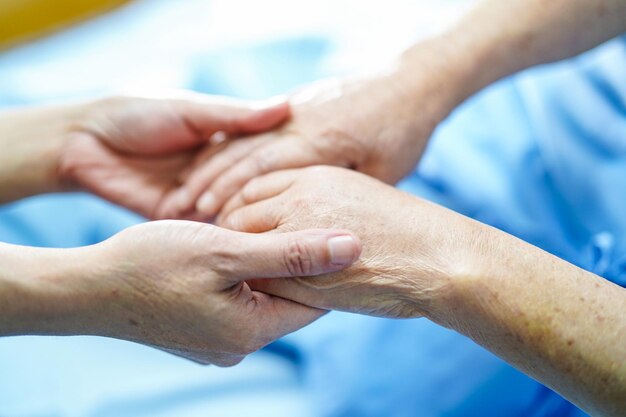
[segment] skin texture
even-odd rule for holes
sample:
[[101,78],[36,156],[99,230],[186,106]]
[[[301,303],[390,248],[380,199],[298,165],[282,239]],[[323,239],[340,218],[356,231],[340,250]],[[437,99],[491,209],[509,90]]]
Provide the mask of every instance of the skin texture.
[[626,407],[626,307],[626,290],[497,230],[440,207],[407,195],[376,180],[348,170],[330,167],[315,167],[274,173],[254,180],[228,202],[218,220],[220,225],[247,232],[290,231],[313,227],[346,227],[358,234],[363,242],[362,258],[346,271],[310,279],[251,281],[253,288],[313,306],[395,318],[423,316],[470,337],[521,370],[554,389],[593,415],[620,416]]
[[[251,103],[184,92],[174,92],[163,98],[118,97],[99,100],[91,103],[41,108],[18,109],[0,114],[0,143],[6,151],[0,155],[0,203],[45,192],[84,189],[137,212],[149,218],[164,218],[170,209],[163,205],[166,196],[176,196],[177,189],[184,177],[185,170],[202,149],[210,147],[210,141],[216,132],[233,136],[263,131],[277,126],[289,118],[289,108],[285,102]],[[186,211],[178,217],[194,218],[194,211]],[[176,198],[169,203],[176,205]]]
[[[127,230],[99,245],[76,249],[40,249],[0,244],[0,336],[40,334],[59,335],[98,335],[129,340],[156,347],[202,363],[233,365],[256,349],[317,319],[324,311],[254,291],[243,281],[253,279],[314,275],[343,268],[359,257],[360,245],[357,238],[344,231],[315,230],[282,235],[260,236],[231,232],[201,223],[173,221],[144,224]],[[210,138],[217,132],[234,135],[260,131],[279,124],[290,115],[286,103],[259,105],[185,93],[161,99],[120,97],[101,100],[89,104],[20,109],[0,114],[0,203],[36,194],[83,188],[148,216],[158,216],[164,196],[175,192],[189,162],[211,144]]]
[[[619,415],[624,408],[624,357],[623,290],[514,239],[447,212],[424,209],[423,202],[418,209],[438,233],[416,228],[418,271],[432,271],[416,275],[418,284],[394,283],[394,268],[413,270],[404,256],[412,247],[391,247],[403,256],[385,264],[384,258],[394,259],[394,252],[384,253],[384,228],[391,227],[406,234],[411,227],[388,226],[402,217],[365,216],[369,223],[361,227],[368,241],[380,247],[377,257],[366,251],[365,271],[369,281],[390,296],[376,299],[377,291],[368,291],[367,284],[347,280],[341,284],[317,283],[311,286],[287,284],[285,294],[303,298],[314,292],[319,302],[357,311],[396,316],[426,315],[436,321],[465,333],[528,373],[547,383],[588,411],[598,415]],[[256,152],[244,145],[222,166],[236,165],[227,171],[205,176],[194,190],[184,188],[165,206],[183,216],[196,205],[208,216],[213,216],[226,200],[255,175],[285,168],[324,163],[355,168],[391,183],[409,170],[424,149],[427,137],[436,123],[467,97],[500,78],[530,66],[578,54],[626,30],[626,3],[622,0],[487,0],[452,30],[439,38],[414,46],[401,57],[395,69],[359,85],[359,80],[348,80],[335,87],[322,88],[313,98],[296,100],[296,105],[306,102],[311,114],[295,115],[292,126],[275,139],[283,145],[270,151]],[[334,194],[341,205],[326,203],[326,210],[308,218],[303,200],[313,197],[318,181],[303,192],[295,183],[290,188],[302,206],[292,207],[287,200],[275,205],[273,219],[291,215],[280,210],[287,208],[298,210],[302,217],[293,221],[294,228],[337,216],[333,223],[341,223],[339,215],[345,204],[354,211],[347,223],[359,218],[355,208]],[[225,190],[213,202],[196,200],[207,189],[213,194],[218,180],[223,182],[218,189]],[[215,165],[219,152],[208,151],[197,156],[200,161]],[[29,181],[25,190],[47,189],[42,181]],[[353,289],[358,297],[352,302],[336,287]],[[307,144],[313,155],[301,152],[294,135]],[[402,292],[395,287],[410,288],[403,302],[394,299]],[[409,114],[419,119],[412,125],[396,114]],[[180,172],[190,185],[199,173]],[[255,287],[275,285],[273,281],[251,281]],[[377,205],[391,211],[397,210],[386,199]],[[444,263],[438,247],[447,249],[451,245]],[[369,192],[350,199],[363,200],[375,194]],[[268,141],[263,137],[249,139],[257,145]],[[342,184],[341,174],[325,174]],[[254,167],[250,170],[233,171],[236,166]],[[407,201],[383,192],[392,201]],[[360,179],[344,182],[347,189]],[[201,162],[196,172],[207,170]],[[290,221],[280,226],[289,229]],[[422,107],[433,110],[417,112]]]
[[[188,210],[194,206],[208,217],[215,216],[230,197],[249,180],[259,175],[278,170],[325,164],[355,169],[390,183],[395,183],[408,174],[417,163],[436,124],[444,117],[449,107],[440,93],[444,77],[440,72],[442,62],[431,62],[409,77],[394,68],[383,74],[345,79],[330,79],[313,84],[291,94],[292,119],[280,129],[251,138],[226,143],[221,151],[206,155],[195,162],[196,167],[184,185],[190,199],[184,207]],[[420,84],[414,91],[407,89],[408,84]],[[416,95],[430,99],[418,101],[414,99]],[[424,47],[423,55],[433,52]]]
[[[244,280],[321,274],[341,269],[358,258],[360,249],[358,240],[347,232],[316,230],[287,234],[251,235],[229,231],[199,223],[180,221],[144,223],[126,230],[101,244],[90,247],[66,250],[42,249],[0,245],[0,335],[98,335],[128,340],[159,348],[200,363],[230,366],[279,337],[305,326],[326,312],[252,290]],[[340,237],[344,257],[335,259],[328,243]]]
[[[340,224],[356,232],[363,243],[364,250],[360,260],[351,268],[332,277],[324,277],[274,284],[282,288],[292,288],[298,292],[290,295],[316,305],[383,317],[406,318],[421,316],[431,298],[445,286],[451,273],[446,269],[462,251],[457,244],[458,237],[469,231],[465,218],[458,216],[442,216],[439,208],[388,186],[373,178],[342,169],[327,167],[311,167],[306,169],[275,172],[253,180],[228,202],[218,219],[218,225],[231,229],[259,233],[275,230],[282,232],[298,230],[304,227],[333,227]],[[454,235],[436,233],[448,225],[454,229]],[[257,283],[270,291],[273,287],[271,283]],[[414,208],[415,204],[421,204],[418,217]],[[416,263],[416,253],[420,254],[421,264]],[[381,210],[382,205],[390,210]],[[410,296],[414,292],[420,296]]]
[[196,162],[198,166],[186,182],[188,200],[181,206],[188,210],[194,206],[209,218],[216,215],[227,200],[248,181],[256,176],[274,171],[316,165],[331,165],[355,169],[391,184],[406,176],[417,164],[435,127],[467,98],[501,78],[535,65],[551,62],[576,55],[626,31],[626,3],[622,0],[484,0],[453,28],[443,34],[419,43],[409,49],[387,70],[366,77],[356,76],[313,84],[290,96],[294,118],[280,130],[259,137],[243,139],[249,143],[237,143]]

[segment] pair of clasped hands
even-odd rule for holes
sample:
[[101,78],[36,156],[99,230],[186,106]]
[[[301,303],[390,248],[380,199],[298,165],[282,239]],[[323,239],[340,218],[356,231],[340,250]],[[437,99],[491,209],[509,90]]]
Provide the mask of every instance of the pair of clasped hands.
[[[455,227],[460,234],[467,219],[398,191],[390,185],[409,173],[417,162],[433,126],[425,122],[415,131],[415,117],[405,117],[408,110],[384,111],[395,89],[365,81],[329,81],[310,86],[288,98],[255,103],[185,92],[162,98],[125,97],[107,98],[83,106],[69,131],[57,167],[63,190],[85,189],[156,221],[135,226],[94,247],[80,249],[81,262],[95,265],[91,278],[76,280],[76,285],[98,289],[95,304],[101,306],[99,317],[112,318],[95,326],[85,312],[85,332],[102,334],[137,341],[204,363],[232,365],[272,341],[314,321],[330,309],[393,317],[422,317],[422,302],[441,284],[438,271],[448,253],[457,253],[460,242],[437,232],[443,225]],[[358,104],[359,113],[350,111]]]

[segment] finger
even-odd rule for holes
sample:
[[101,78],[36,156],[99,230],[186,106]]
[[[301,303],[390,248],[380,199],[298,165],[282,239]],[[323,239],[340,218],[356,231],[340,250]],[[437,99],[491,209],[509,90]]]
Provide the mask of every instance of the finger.
[[276,171],[275,172],[259,177],[254,178],[250,181],[225,204],[217,218],[217,222],[220,222],[227,218],[232,212],[245,206],[280,195],[284,192],[292,185],[295,180],[295,170]]
[[248,279],[259,278],[277,278],[313,276],[339,271],[349,266],[357,260],[361,252],[361,244],[358,238],[349,232],[338,230],[324,230],[320,229],[286,233],[260,234],[246,234],[233,232],[228,238],[229,243],[222,248],[225,257],[225,262],[221,262],[216,265],[217,270],[223,267],[222,275],[225,279],[226,288]]
[[306,142],[290,137],[278,140],[256,149],[250,156],[244,158],[217,178],[210,186],[208,190],[199,198],[196,204],[197,210],[209,216],[216,216],[225,202],[229,199],[251,179],[264,174],[275,171],[314,165],[318,162],[317,154],[306,146]]
[[328,311],[310,307],[285,299],[257,292],[254,292],[257,305],[256,312],[259,317],[263,317],[263,325],[262,334],[266,337],[268,342],[275,340],[310,324],[322,316],[328,313]]
[[[281,279],[260,279],[248,280],[247,283],[254,293],[259,292],[270,295],[319,308],[325,308],[329,306],[337,307],[333,303],[326,299],[327,291],[322,291],[316,287],[307,285],[306,278],[300,279],[283,278]],[[332,275],[327,278],[332,280]]]
[[235,231],[249,233],[262,233],[274,230],[278,228],[284,215],[282,212],[283,206],[282,202],[277,199],[268,199],[260,202],[247,205],[234,211],[228,215],[218,217],[215,222],[218,226]]
[[197,199],[211,184],[219,175],[225,172],[244,158],[252,153],[270,139],[268,135],[260,135],[256,137],[229,141],[226,146],[214,149],[209,149],[193,163],[196,167],[186,180],[185,187],[194,200],[189,203],[193,205]]
[[[267,138],[262,135],[254,138],[233,141],[215,146],[208,146],[195,160],[191,172],[187,177],[184,183],[164,204],[164,216],[177,217],[182,213],[195,209],[195,203],[200,196],[219,175],[235,164],[263,143]],[[203,216],[207,218],[210,216]]]
[[75,134],[77,140],[67,149],[59,163],[59,173],[63,181],[68,181],[114,203],[119,204],[147,218],[154,218],[157,214],[158,207],[164,196],[173,185],[172,173],[179,171],[183,166],[189,163],[189,158],[185,155],[176,155],[171,157],[151,158],[131,158],[118,154],[91,135],[81,134]]
[[196,96],[197,100],[190,100],[180,101],[181,115],[193,130],[202,133],[204,137],[209,137],[217,132],[225,132],[229,134],[250,134],[262,132],[275,127],[285,122],[290,116],[290,106],[284,98],[277,98],[262,102],[251,102],[233,99]]

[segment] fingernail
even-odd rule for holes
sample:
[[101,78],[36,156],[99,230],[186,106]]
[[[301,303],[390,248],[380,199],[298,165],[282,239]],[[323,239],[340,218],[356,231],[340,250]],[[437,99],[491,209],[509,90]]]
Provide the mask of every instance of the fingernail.
[[199,199],[196,205],[197,210],[203,213],[207,214],[212,215],[215,209],[216,204],[216,200],[214,196],[210,193],[206,193]]
[[329,239],[327,243],[330,255],[330,260],[333,265],[342,266],[350,264],[354,261],[357,246],[355,240],[350,236],[339,236]]

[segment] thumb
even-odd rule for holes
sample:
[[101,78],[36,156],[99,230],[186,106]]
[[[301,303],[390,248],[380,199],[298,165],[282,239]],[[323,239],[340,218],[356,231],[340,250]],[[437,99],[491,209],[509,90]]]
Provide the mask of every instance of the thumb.
[[349,232],[338,230],[309,230],[300,232],[280,233],[252,234],[236,233],[239,238],[232,240],[238,254],[233,261],[238,263],[231,271],[227,279],[235,283],[251,279],[264,278],[279,278],[309,276],[313,276],[340,271],[350,266],[359,258],[362,249],[359,239]]
[[208,136],[220,131],[232,135],[240,135],[260,133],[276,127],[285,122],[290,116],[290,106],[283,98],[279,97],[261,102],[252,102],[240,100],[222,98],[218,101],[196,102],[190,102],[191,106],[187,110],[186,116],[195,128]]

